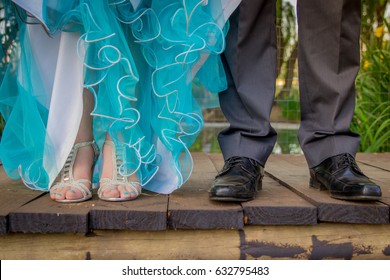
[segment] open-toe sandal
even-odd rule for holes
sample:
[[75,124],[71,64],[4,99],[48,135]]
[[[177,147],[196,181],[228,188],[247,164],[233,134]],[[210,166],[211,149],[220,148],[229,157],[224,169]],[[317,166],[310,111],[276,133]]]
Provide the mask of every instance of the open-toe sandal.
[[[112,158],[112,170],[113,178],[102,178],[100,181],[100,186],[98,192],[98,196],[101,200],[110,201],[124,201],[133,200],[137,198],[141,194],[142,190],[141,184],[138,182],[130,182],[127,176],[123,176],[120,172],[121,165],[123,164],[124,147],[116,147],[113,141],[106,140],[104,145],[108,145],[112,146],[112,150],[111,154]],[[135,196],[129,197],[108,197],[103,195],[106,190],[119,185],[127,188],[131,189],[131,193],[135,194]]]
[[70,187],[76,189],[82,193],[82,197],[77,199],[66,199],[54,200],[62,203],[73,203],[82,202],[90,199],[92,196],[91,190],[86,185],[90,185],[92,189],[92,181],[85,179],[81,179],[75,180],[73,176],[73,168],[77,155],[79,149],[90,145],[93,147],[95,159],[94,160],[95,163],[99,153],[99,151],[95,141],[90,141],[88,142],[84,142],[78,143],[73,146],[71,151],[61,172],[61,179],[59,182],[55,182],[50,188],[50,194],[55,194],[57,189],[58,190],[65,187]]

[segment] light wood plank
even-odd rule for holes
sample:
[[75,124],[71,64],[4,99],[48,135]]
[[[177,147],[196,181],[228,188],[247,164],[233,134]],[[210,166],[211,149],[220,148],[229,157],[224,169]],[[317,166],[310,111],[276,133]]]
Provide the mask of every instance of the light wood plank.
[[172,259],[180,260],[185,259],[236,260],[255,259],[341,259],[390,260],[390,225],[358,225],[325,223],[314,226],[248,226],[241,230],[178,230],[156,231],[127,231],[97,230],[86,235],[76,234],[12,234],[0,236],[0,259],[24,259],[28,260],[41,259],[92,259],[99,260]]
[[390,225],[369,225],[341,224],[324,223],[314,226],[299,226],[295,227],[287,226],[266,226],[246,227],[241,234],[240,244],[241,250],[241,259],[350,259],[377,260],[390,259],[389,241],[390,239]]
[[85,236],[78,234],[11,234],[4,236],[0,236],[0,259],[4,260],[11,259],[25,259],[29,260],[40,259],[48,260],[53,259],[73,259],[80,260],[84,259],[103,260],[152,260],[199,259],[238,259],[240,255],[238,232],[233,230],[200,230],[196,231],[188,230],[144,231],[129,231],[97,230]]
[[390,153],[358,153],[356,157],[356,160],[361,163],[372,166],[377,167],[390,172]]
[[207,154],[207,155],[210,159],[214,165],[217,171],[223,170],[222,169],[224,164],[224,160],[222,154],[219,154],[214,153],[210,154]]

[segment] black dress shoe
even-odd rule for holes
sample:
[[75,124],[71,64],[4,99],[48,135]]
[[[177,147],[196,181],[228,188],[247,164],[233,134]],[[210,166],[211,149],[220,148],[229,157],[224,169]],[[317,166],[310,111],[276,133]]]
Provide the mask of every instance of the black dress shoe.
[[257,191],[261,189],[262,185],[261,182],[264,171],[263,167],[257,162],[255,160],[243,157],[232,157],[227,160],[221,172],[216,177],[213,185],[209,192],[209,196],[211,200],[240,202],[252,200],[255,196]]
[[321,190],[326,189],[330,191],[330,196],[334,198],[346,200],[379,200],[381,196],[381,188],[376,184],[369,180],[361,171],[352,155],[346,153],[331,157],[325,160],[319,165],[311,169],[310,170],[310,186]]

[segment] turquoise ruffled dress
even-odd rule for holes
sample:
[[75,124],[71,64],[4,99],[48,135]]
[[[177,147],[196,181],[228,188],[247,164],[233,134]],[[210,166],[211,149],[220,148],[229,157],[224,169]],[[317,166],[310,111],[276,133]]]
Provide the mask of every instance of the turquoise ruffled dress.
[[[226,80],[219,56],[225,48],[226,20],[240,1],[218,0],[158,0],[154,1],[130,0],[12,0],[2,0],[3,13],[11,29],[3,28],[0,54],[2,69],[0,93],[0,111],[6,123],[2,135],[0,147],[0,158],[7,174],[14,179],[21,179],[28,188],[47,191],[61,170],[73,145],[81,119],[83,94],[86,90],[94,94],[94,137],[101,149],[107,131],[112,138],[118,151],[124,154],[124,160],[119,169],[121,175],[126,176],[136,173],[143,188],[160,193],[170,193],[184,184],[192,173],[193,161],[188,148],[193,144],[203,125],[202,109],[218,105],[216,94],[226,88]],[[94,172],[94,180],[98,181],[101,164],[100,158]],[[18,29],[14,37],[6,31]]]

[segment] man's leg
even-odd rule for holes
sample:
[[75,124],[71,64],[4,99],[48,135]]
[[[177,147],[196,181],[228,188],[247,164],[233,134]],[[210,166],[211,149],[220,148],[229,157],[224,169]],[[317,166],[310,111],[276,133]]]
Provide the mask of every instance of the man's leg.
[[301,103],[301,112],[302,118],[299,133],[299,139],[310,168],[319,164],[325,159],[345,152],[355,155],[359,142],[359,136],[348,129],[354,112],[355,92],[354,82],[359,68],[360,55],[359,48],[360,22],[360,0],[332,0],[328,1],[316,0],[298,0],[299,50],[299,72]]
[[234,156],[241,156],[251,158],[264,165],[274,146],[276,139],[276,134],[270,125],[270,116],[275,90],[276,68],[276,60],[275,1],[260,0],[243,0],[238,9],[230,19],[231,27],[227,37],[227,45],[223,60],[228,81],[228,89],[219,95],[221,108],[231,126],[219,134],[219,141],[225,160]]
[[302,118],[299,133],[299,139],[310,169],[311,167],[312,186],[330,189],[333,197],[345,199],[369,199],[380,196],[380,188],[371,182],[358,169],[354,159],[359,143],[359,136],[349,130],[350,124],[354,112],[355,92],[354,85],[360,62],[360,54],[359,49],[361,6],[360,0],[298,0],[299,70],[301,109]]
[[257,188],[261,187],[261,181],[264,165],[274,146],[276,139],[276,133],[270,125],[270,116],[275,90],[276,68],[276,42],[275,17],[276,1],[262,0],[243,0],[239,7],[230,19],[231,27],[227,37],[227,45],[223,60],[228,81],[228,89],[219,95],[222,110],[230,124],[229,128],[219,134],[219,141],[225,161],[225,167],[217,177],[210,192],[210,198],[215,200],[236,201],[244,201],[253,199]]

